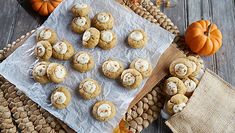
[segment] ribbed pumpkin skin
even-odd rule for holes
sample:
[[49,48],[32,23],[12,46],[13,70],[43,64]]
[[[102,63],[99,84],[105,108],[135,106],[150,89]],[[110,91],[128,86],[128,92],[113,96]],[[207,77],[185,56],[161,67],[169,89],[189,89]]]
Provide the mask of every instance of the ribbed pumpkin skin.
[[34,10],[39,13],[39,14],[43,16],[47,16],[54,11],[54,9],[64,0],[31,0],[31,4],[33,9]]
[[220,31],[215,24],[214,24],[207,20],[199,20],[201,21],[193,22],[187,29],[185,35],[185,39],[186,43],[193,52],[203,56],[206,56],[211,55],[215,53],[219,50],[222,45],[222,35]]

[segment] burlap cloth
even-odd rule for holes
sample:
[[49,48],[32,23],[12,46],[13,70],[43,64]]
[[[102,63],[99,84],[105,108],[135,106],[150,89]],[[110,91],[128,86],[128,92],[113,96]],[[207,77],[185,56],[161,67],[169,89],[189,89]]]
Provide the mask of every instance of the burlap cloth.
[[209,70],[206,71],[193,95],[189,100],[187,105],[183,111],[173,116],[167,121],[166,120],[166,125],[175,133],[235,133],[235,88],[226,82],[217,75]]

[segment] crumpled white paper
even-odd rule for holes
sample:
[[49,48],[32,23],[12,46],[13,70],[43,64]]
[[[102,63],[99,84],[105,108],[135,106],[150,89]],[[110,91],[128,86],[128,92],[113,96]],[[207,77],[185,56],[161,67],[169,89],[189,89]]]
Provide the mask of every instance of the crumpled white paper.
[[[59,61],[55,59],[51,59],[50,61],[59,63],[64,65],[68,71],[68,75],[63,83],[59,84],[69,87],[72,95],[72,100],[70,104],[66,109],[60,110],[53,107],[50,102],[50,95],[57,84],[51,83],[45,85],[41,85],[35,82],[30,75],[30,71],[34,64],[38,62],[33,54],[33,49],[36,43],[35,37],[36,33],[30,36],[21,47],[20,47],[12,54],[0,64],[0,74],[1,74],[34,101],[58,118],[63,121],[76,131],[80,133],[111,133],[114,127],[116,127],[127,110],[130,103],[146,82],[146,78],[139,88],[134,90],[128,90],[122,87],[118,81],[109,79],[103,76],[103,75],[100,71],[101,64],[107,59],[111,57],[121,60],[125,64],[126,68],[134,58],[140,57],[149,60],[154,68],[160,56],[169,46],[173,40],[174,36],[167,31],[156,25],[151,23],[132,12],[113,0],[76,0],[89,4],[92,8],[92,12],[88,15],[92,18],[97,12],[111,12],[115,20],[115,25],[113,30],[117,35],[118,41],[117,46],[110,50],[104,51],[97,47],[93,49],[87,49],[82,46],[81,41],[81,36],[78,35],[72,32],[69,25],[73,17],[69,11],[75,1],[73,0],[64,0],[43,25],[37,30],[41,30],[44,27],[49,27],[53,29],[57,32],[60,39],[66,39],[71,42],[76,50],[77,51],[85,50],[91,52],[95,60],[95,65],[94,69],[86,73],[80,73],[71,68],[70,61]],[[94,119],[90,113],[93,104],[99,100],[108,100],[113,102],[116,106],[117,113],[115,117],[107,122],[100,122]],[[92,100],[83,100],[76,90],[81,80],[88,77],[98,80],[102,87],[102,91],[100,96]],[[144,29],[149,37],[148,44],[142,49],[133,49],[129,47],[126,42],[126,39],[129,33],[135,29]]]

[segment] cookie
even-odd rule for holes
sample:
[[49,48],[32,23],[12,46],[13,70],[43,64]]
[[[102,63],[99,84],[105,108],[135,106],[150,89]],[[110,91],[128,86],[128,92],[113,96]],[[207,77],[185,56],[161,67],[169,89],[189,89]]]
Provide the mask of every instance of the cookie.
[[124,69],[124,67],[122,63],[122,62],[119,61],[114,59],[109,59],[105,61],[102,65],[102,71],[105,76],[112,79],[115,79],[120,76]]
[[179,58],[177,59],[171,63],[169,68],[170,74],[181,79],[184,78],[185,78],[192,74],[193,70],[192,67],[192,63],[186,58]]
[[71,95],[69,91],[66,87],[60,86],[61,87],[57,87],[53,92],[51,95],[51,101],[52,105],[58,109],[62,109],[66,108],[69,104],[71,100]]
[[89,71],[93,68],[95,63],[94,64],[94,60],[91,54],[87,52],[83,51],[77,53],[73,56],[72,63],[72,67],[76,70],[80,72],[85,72]]
[[57,59],[62,60],[66,60],[70,59],[73,55],[74,54],[74,50],[73,45],[68,42],[69,41],[64,40],[63,41],[59,41],[52,46],[52,56]]
[[37,58],[41,59],[39,60],[43,60],[45,61],[49,60],[52,55],[52,48],[51,44],[47,41],[39,41],[39,43],[38,41],[34,50],[34,52]]
[[171,96],[177,94],[185,94],[187,90],[186,86],[184,84],[179,78],[175,77],[169,77],[171,78],[166,79],[164,85],[164,91],[167,95]]
[[32,71],[32,75],[34,80],[42,84],[45,84],[50,82],[50,81],[47,76],[47,69],[50,63],[48,62],[43,62],[45,61],[41,62],[40,62],[35,65]]
[[96,81],[92,79],[89,78],[82,80],[80,84],[79,83],[79,87],[78,89],[80,90],[78,90],[80,94],[84,99],[88,100],[96,97],[100,94],[101,90],[101,88],[97,81]]
[[105,12],[101,12],[97,14],[96,14],[92,20],[92,22],[93,26],[100,30],[100,31],[105,30],[112,29],[114,24],[114,19],[111,13]]
[[188,76],[193,77],[194,77],[198,75],[202,67],[201,63],[199,61],[196,57],[192,56],[188,56],[187,59],[191,61],[192,70],[192,74]]
[[188,77],[190,78],[186,78],[182,79],[183,82],[187,90],[186,89],[186,94],[185,95],[189,97],[189,95],[190,97],[196,88],[199,82],[195,77]]
[[75,3],[71,9],[71,11],[74,16],[78,16],[82,17],[83,16],[87,16],[89,14],[90,10],[90,8],[87,4],[83,3],[76,3],[76,5]]
[[95,28],[91,27],[92,28],[87,29],[84,33],[82,37],[82,43],[84,47],[89,48],[94,48],[99,43],[100,35],[100,31]]
[[116,108],[114,104],[112,102],[108,101],[100,101],[96,102],[93,106],[92,110],[92,114],[94,118],[100,121],[107,121],[111,119],[115,116],[116,112]]
[[55,83],[59,83],[64,81],[65,77],[67,76],[67,72],[66,68],[62,65],[57,63],[50,63],[47,69],[47,76],[49,80]]
[[140,72],[143,78],[149,77],[151,75],[152,71],[152,67],[150,63],[146,60],[140,58],[136,58],[138,59],[133,60],[130,65],[130,68],[135,69]]
[[86,30],[89,28],[90,28],[91,22],[91,20],[86,16],[84,17],[76,17],[72,20],[71,25],[72,32],[73,31],[76,33],[81,34]]
[[143,48],[147,43],[148,39],[147,34],[143,31],[145,30],[139,29],[135,29],[137,30],[133,30],[128,36],[128,43],[130,47],[135,48]]
[[100,39],[98,45],[99,47],[105,50],[111,49],[111,48],[115,47],[115,46],[117,42],[117,37],[115,33],[113,31],[109,30],[103,30],[102,32],[101,30]]
[[123,71],[121,75],[121,79],[122,85],[126,88],[130,89],[134,89],[140,86],[138,85],[141,85],[142,81],[142,77],[141,72],[140,74],[137,70],[133,69],[127,69]]
[[188,100],[188,98],[182,94],[179,94],[172,96],[170,100],[167,102],[166,107],[166,111],[171,115],[173,115],[174,114],[182,111],[186,105]]
[[42,29],[42,30],[38,32],[36,37],[37,41],[47,41],[51,44],[53,44],[57,42],[57,33],[53,30],[49,28],[46,28]]

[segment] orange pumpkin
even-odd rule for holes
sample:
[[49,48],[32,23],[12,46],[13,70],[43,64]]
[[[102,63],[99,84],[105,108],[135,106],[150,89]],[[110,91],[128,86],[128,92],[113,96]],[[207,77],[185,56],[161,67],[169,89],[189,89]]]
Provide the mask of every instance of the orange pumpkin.
[[113,133],[133,133],[127,129],[128,125],[127,122],[122,119],[119,124],[113,131]]
[[48,16],[51,12],[52,14],[53,10],[64,0],[31,0],[32,8],[41,15],[44,16]]
[[192,51],[200,55],[207,56],[207,55],[211,55],[218,51],[220,48],[222,44],[222,35],[220,31],[215,24],[214,24],[207,20],[201,20],[191,24],[187,29],[185,35],[185,39],[186,43]]

